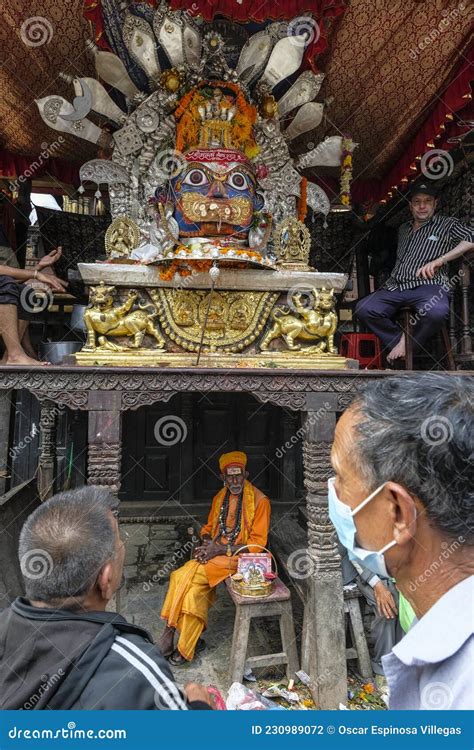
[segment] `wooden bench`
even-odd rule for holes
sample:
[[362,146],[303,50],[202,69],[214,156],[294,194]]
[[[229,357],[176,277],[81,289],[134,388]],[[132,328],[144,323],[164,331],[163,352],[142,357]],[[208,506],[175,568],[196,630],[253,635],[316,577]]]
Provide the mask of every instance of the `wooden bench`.
[[[230,579],[226,579],[225,583],[236,608],[230,663],[230,670],[232,682],[242,682],[246,664],[249,668],[280,665],[286,664],[286,669],[288,680],[294,678],[299,666],[292,612],[290,591],[278,577],[275,582],[273,592],[267,597],[257,598],[241,596],[233,590]],[[251,620],[257,617],[278,617],[279,621],[282,645],[282,651],[273,653],[247,657],[248,644]]]
[[[295,567],[297,563],[296,553],[301,553],[297,556],[301,562],[307,552],[307,535],[304,529],[294,520],[286,518],[280,523],[276,522],[270,533],[269,545],[280,566],[285,572],[304,606],[301,654],[301,664],[304,671],[309,673],[310,628],[309,577],[299,573],[292,575],[291,568]],[[370,657],[361,614],[360,599],[362,595],[357,588],[344,591],[344,609],[347,619],[351,642],[346,648],[346,659],[357,659],[359,671],[363,679],[371,679],[373,675]],[[288,561],[291,555],[294,555],[292,562],[289,566]]]

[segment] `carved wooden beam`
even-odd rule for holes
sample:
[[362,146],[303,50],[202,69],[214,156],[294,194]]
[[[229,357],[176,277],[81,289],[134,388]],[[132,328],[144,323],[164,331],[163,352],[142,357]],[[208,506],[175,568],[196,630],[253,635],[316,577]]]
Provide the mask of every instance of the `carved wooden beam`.
[[44,399],[41,404],[40,417],[40,424],[38,476],[38,491],[41,502],[50,497],[54,492],[55,471],[56,459],[56,421],[61,407],[52,401]]
[[119,491],[121,483],[122,429],[121,398],[120,392],[96,391],[90,391],[88,399],[89,419],[88,424],[88,467],[87,471],[88,483],[106,487],[115,494]]
[[310,568],[309,592],[305,621],[308,632],[304,634],[308,650],[312,692],[316,703],[322,709],[337,709],[340,703],[346,700],[347,676],[342,574],[337,544],[337,536],[328,514],[327,499],[327,481],[333,472],[330,462],[330,453],[334,435],[338,405],[337,393],[307,394],[307,408],[303,420],[304,434],[303,455],[308,521],[308,551],[312,564]]

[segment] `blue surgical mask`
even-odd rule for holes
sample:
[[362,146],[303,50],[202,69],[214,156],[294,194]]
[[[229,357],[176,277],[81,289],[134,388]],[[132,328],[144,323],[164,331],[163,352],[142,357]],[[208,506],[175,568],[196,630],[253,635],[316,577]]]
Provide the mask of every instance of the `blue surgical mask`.
[[390,542],[378,551],[367,550],[355,544],[356,528],[353,517],[381,491],[386,483],[382,484],[353,510],[339,499],[334,486],[335,478],[328,479],[328,500],[329,516],[335,528],[341,543],[347,548],[350,559],[358,562],[380,577],[386,578],[390,577],[385,564],[384,553],[397,544],[396,539]]

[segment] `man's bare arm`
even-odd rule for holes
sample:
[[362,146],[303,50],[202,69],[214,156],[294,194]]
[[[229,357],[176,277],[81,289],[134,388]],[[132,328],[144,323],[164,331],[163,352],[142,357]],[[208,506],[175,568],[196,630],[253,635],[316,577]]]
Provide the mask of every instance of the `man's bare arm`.
[[35,269],[21,269],[9,266],[4,265],[0,265],[0,275],[5,275],[15,279],[19,281],[27,281],[35,277]]
[[437,259],[428,263],[423,266],[416,272],[416,276],[426,279],[432,279],[434,276],[438,268],[456,259],[466,253],[474,250],[474,243],[463,240],[450,251]]

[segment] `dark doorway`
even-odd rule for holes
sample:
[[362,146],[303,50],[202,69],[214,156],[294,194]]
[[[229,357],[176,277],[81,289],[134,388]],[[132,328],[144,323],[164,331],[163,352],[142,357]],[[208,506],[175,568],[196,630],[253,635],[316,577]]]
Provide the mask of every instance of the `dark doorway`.
[[301,494],[302,474],[301,441],[292,442],[291,451],[282,452],[281,448],[289,438],[297,434],[299,424],[298,415],[269,404],[262,404],[248,394],[182,394],[165,403],[159,403],[124,413],[123,420],[123,471],[120,498],[127,501],[179,502],[185,504],[208,503],[220,486],[218,459],[221,453],[235,449],[243,450],[248,454],[249,479],[274,501],[292,501]]

